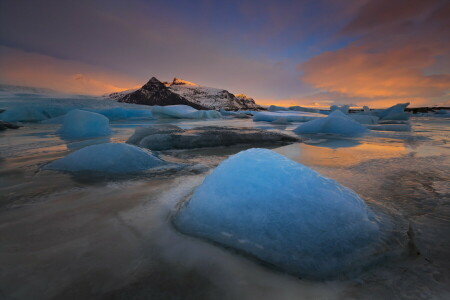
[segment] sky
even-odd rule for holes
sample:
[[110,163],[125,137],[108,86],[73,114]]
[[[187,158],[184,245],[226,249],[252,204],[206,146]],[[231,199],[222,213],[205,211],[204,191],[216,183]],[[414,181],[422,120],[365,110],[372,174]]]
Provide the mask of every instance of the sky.
[[49,88],[63,92],[97,95],[139,87],[154,76],[162,81],[169,81],[176,77],[207,86],[223,88],[233,93],[243,93],[253,98],[260,104],[325,106],[333,104],[350,104],[356,106],[386,107],[400,102],[411,102],[413,106],[436,105],[450,105],[450,6],[450,0],[282,0],[273,1],[149,0],[79,0],[75,1],[53,0],[0,0],[0,83]]

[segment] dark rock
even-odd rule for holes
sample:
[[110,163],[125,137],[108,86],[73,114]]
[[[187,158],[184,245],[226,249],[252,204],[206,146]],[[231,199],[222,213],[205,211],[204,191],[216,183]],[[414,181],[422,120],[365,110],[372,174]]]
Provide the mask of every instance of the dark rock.
[[0,131],[8,129],[17,129],[21,127],[21,126],[18,125],[13,123],[2,121],[0,119]]
[[297,137],[275,132],[251,128],[227,128],[210,126],[184,130],[172,125],[164,125],[160,126],[154,126],[137,128],[134,135],[129,138],[127,142],[156,151],[174,149],[189,149],[209,147],[231,146],[241,144],[261,145],[266,144],[281,143],[286,144],[300,141]]
[[157,105],[161,106],[174,105],[187,105],[192,107],[196,109],[203,110],[208,109],[200,104],[194,103],[179,95],[169,90],[164,84],[154,77],[152,77],[148,82],[139,89],[130,93],[122,94],[117,93],[113,95],[109,95],[113,98],[116,99],[120,102],[131,103],[145,105]]

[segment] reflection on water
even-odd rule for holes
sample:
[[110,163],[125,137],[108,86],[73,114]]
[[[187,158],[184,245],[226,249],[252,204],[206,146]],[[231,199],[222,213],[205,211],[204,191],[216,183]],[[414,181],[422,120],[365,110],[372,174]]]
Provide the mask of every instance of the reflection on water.
[[[304,142],[273,149],[292,159],[311,167],[353,189],[367,201],[381,205],[409,224],[413,243],[420,254],[381,264],[351,280],[326,282],[305,281],[272,270],[225,249],[178,233],[170,224],[170,217],[179,201],[185,200],[207,175],[204,168],[213,168],[228,156],[247,147],[241,147],[163,152],[162,158],[180,163],[205,165],[196,172],[192,170],[159,174],[95,180],[90,177],[76,178],[68,174],[40,170],[40,166],[84,146],[107,141],[100,139],[64,141],[54,134],[58,126],[36,124],[0,133],[0,298],[11,299],[288,299],[396,299],[427,298],[448,299],[450,295],[450,208],[450,180],[449,125],[447,120],[413,120],[413,128],[420,128],[420,132],[405,133],[379,132],[357,139],[339,139],[330,136],[306,137]],[[185,128],[204,126],[262,127],[267,130],[292,130],[296,125],[283,126],[245,120],[166,120],[149,121],[115,122],[110,142],[123,142],[132,134],[136,126],[151,123],[172,123]]]
[[347,167],[361,163],[368,160],[377,159],[386,159],[403,156],[409,152],[402,141],[377,143],[368,141],[362,141],[340,140],[332,139],[312,144],[300,143],[294,144],[279,148],[275,151],[305,165],[314,166],[341,167]]

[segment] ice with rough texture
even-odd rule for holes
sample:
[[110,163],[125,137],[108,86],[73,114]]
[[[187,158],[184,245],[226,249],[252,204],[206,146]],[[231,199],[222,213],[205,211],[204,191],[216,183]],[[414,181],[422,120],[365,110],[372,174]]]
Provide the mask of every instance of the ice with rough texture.
[[106,117],[100,114],[92,112],[75,109],[66,114],[63,119],[63,123],[61,128],[56,132],[64,138],[72,139],[98,136],[102,136],[109,135],[111,132],[109,125],[109,119]]
[[63,158],[52,162],[45,166],[44,169],[67,171],[72,172],[87,171],[91,171],[111,173],[131,173],[143,171],[152,168],[161,166],[167,163],[154,156],[148,151],[135,146],[123,143],[106,143],[96,145],[88,146],[72,153]]
[[334,134],[346,136],[358,136],[364,134],[368,129],[362,125],[343,113],[339,110],[335,110],[326,117],[321,119],[313,120],[300,125],[294,130],[295,133],[300,134],[316,134],[320,133],[327,134]]
[[325,117],[325,115],[317,113],[305,112],[294,112],[281,111],[277,112],[255,112],[254,114],[253,121],[262,121],[271,122],[279,120],[281,118],[285,119],[288,122],[305,122]]
[[174,219],[174,223],[179,230],[188,234],[208,239],[251,255],[282,270],[299,276],[318,279],[328,278],[348,272],[356,271],[370,263],[377,255],[376,244],[380,235],[379,226],[372,211],[356,193],[333,180],[324,177],[315,171],[270,150],[254,148],[232,156],[220,164],[195,191],[192,197],[179,211]]
[[222,116],[219,111],[209,110],[198,110],[189,106],[185,105],[172,105],[168,106],[153,106],[152,109],[153,113],[163,115],[167,117],[175,118],[198,119],[210,119],[221,118]]

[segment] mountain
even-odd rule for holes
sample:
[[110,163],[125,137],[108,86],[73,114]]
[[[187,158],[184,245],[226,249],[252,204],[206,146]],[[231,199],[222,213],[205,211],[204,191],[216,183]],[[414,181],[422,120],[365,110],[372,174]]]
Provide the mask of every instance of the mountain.
[[154,77],[152,77],[148,82],[139,89],[115,93],[110,94],[109,97],[117,100],[120,102],[148,105],[157,105],[161,106],[172,105],[187,105],[197,109],[203,110],[208,108],[204,106],[195,102],[192,102],[180,95],[169,90],[164,84]]
[[230,110],[263,110],[265,109],[256,104],[254,100],[242,94],[235,95],[227,91],[228,90],[214,88],[203,86],[184,80],[178,78],[174,78],[171,84],[166,85],[171,91],[180,95],[190,101],[199,105],[205,106],[209,109],[213,109],[217,110],[221,109]]

